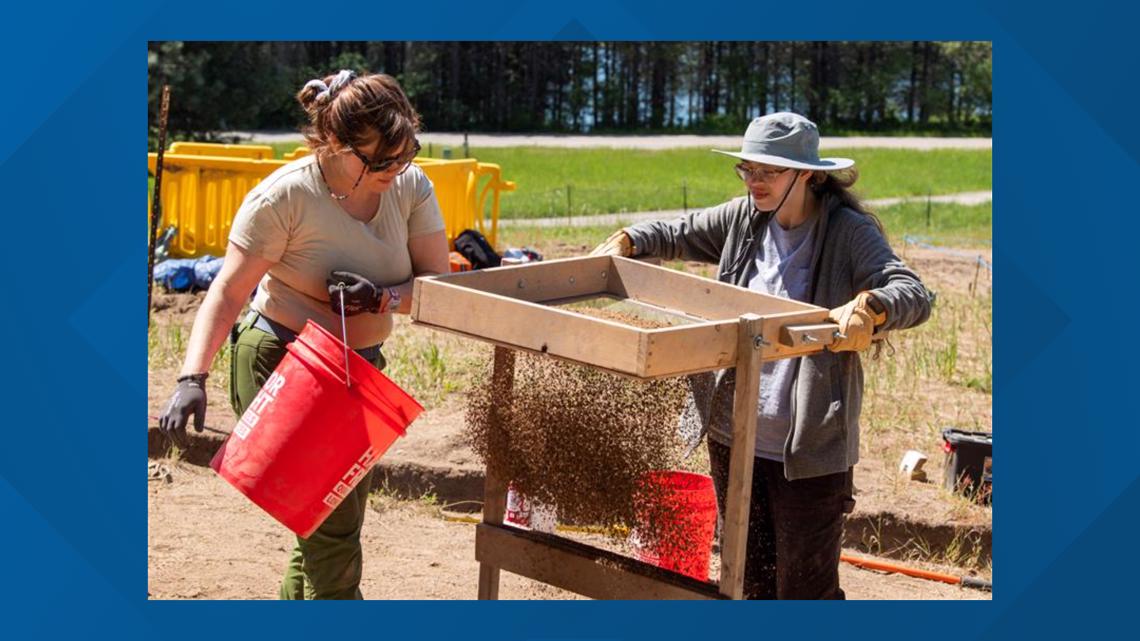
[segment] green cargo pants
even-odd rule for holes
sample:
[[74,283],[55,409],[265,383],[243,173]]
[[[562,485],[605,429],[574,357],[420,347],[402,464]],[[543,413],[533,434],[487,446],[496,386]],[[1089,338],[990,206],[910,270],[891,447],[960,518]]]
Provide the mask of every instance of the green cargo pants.
[[[282,582],[279,595],[280,599],[361,599],[362,553],[360,538],[372,475],[370,471],[350,495],[334,510],[323,524],[306,540],[298,537]],[[235,327],[231,336],[232,350],[230,380],[231,405],[239,417],[286,354],[285,343],[274,335],[251,326],[251,322],[243,321]],[[386,366],[381,354],[373,363],[381,370]]]

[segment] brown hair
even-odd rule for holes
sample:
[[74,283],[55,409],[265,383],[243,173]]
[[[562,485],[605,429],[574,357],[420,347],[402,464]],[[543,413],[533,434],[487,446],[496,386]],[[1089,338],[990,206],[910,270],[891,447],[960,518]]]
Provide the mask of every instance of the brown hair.
[[[858,179],[858,171],[853,167],[848,169],[830,172],[816,171],[809,181],[809,185],[813,192],[819,200],[833,199],[840,204],[870,218],[878,229],[885,237],[886,233],[881,221],[871,210],[866,207],[851,188]],[[870,358],[875,361],[881,357],[884,343],[889,349],[889,355],[893,356],[896,348],[890,343],[889,334],[883,341],[875,342]]]
[[868,208],[864,204],[851,188],[858,179],[858,170],[853,168],[830,172],[816,171],[809,181],[809,185],[816,197],[822,199],[829,196],[838,201],[840,205],[851,209],[872,219],[879,231],[885,235],[885,230],[879,218]]
[[[396,79],[386,74],[371,74],[360,76],[347,76],[347,81],[339,85],[335,82],[339,74],[324,77],[321,83],[311,81],[297,93],[296,98],[309,116],[309,124],[302,129],[307,144],[314,153],[321,151],[339,151],[345,146],[351,146],[358,149],[371,143],[379,137],[378,157],[397,154],[420,129],[421,121]],[[322,89],[322,84],[333,89]]]

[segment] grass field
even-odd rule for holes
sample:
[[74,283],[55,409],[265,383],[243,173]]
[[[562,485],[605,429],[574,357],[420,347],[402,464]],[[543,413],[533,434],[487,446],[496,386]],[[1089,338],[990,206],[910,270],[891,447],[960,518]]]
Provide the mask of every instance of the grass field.
[[[518,183],[517,191],[503,195],[501,212],[504,218],[544,217],[571,214],[580,215],[704,207],[741,195],[743,187],[731,169],[734,159],[700,149],[644,150],[587,148],[581,149],[526,147],[472,148],[470,154],[481,161],[502,165],[504,178]],[[873,198],[943,194],[991,189],[991,150],[951,150],[851,149],[829,151],[824,155],[854,158],[861,173],[857,188],[863,198]],[[295,143],[274,144],[278,156],[297,147]],[[434,157],[440,157],[442,148],[433,148]]]
[[[744,193],[743,187],[731,169],[735,159],[698,149],[657,150],[562,149],[520,147],[472,149],[472,155],[482,161],[502,165],[504,178],[515,181],[519,189],[502,197],[503,218],[541,217],[571,214],[577,215],[701,207],[715,204]],[[941,194],[990,189],[991,182],[991,151],[945,150],[924,151],[885,149],[857,149],[828,154],[856,158],[861,174],[857,187],[863,198]]]
[[901,244],[905,236],[918,237],[934,244],[961,247],[989,246],[992,242],[992,202],[974,206],[932,203],[929,208],[929,213],[925,202],[915,201],[875,210],[893,244]]
[[[501,209],[502,218],[521,218],[627,212],[706,207],[742,194],[744,189],[731,169],[735,160],[700,149],[646,150],[612,149],[575,149],[524,147],[472,149],[470,154],[482,161],[502,165],[504,178],[518,183],[517,191],[503,194]],[[863,198],[916,196],[991,189],[991,150],[942,150],[854,149],[830,151],[828,155],[853,157],[862,174],[855,188]],[[273,144],[278,156],[297,147],[296,143]],[[148,178],[148,195],[154,182]]]

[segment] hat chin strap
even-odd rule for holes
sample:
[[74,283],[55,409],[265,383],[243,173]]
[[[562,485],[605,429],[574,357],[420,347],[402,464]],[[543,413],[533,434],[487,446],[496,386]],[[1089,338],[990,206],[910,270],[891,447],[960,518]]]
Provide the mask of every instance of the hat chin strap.
[[[795,176],[789,184],[775,209],[767,211],[758,210],[755,206],[754,197],[750,194],[749,196],[753,203],[754,209],[765,215],[773,215],[780,210],[788,198],[798,176],[801,170],[795,169]],[[731,265],[725,271],[725,275],[735,275],[740,269],[746,265],[751,257],[748,253],[743,253],[735,259]],[[753,229],[754,216],[749,222],[749,237],[745,242],[746,247],[751,245],[755,237],[755,232]]]
[[795,181],[798,177],[801,170],[795,169],[795,175],[785,190],[784,194],[775,208],[769,211],[763,211],[756,209],[762,213],[768,215],[776,214],[783,206],[790,194],[791,189],[794,187]]

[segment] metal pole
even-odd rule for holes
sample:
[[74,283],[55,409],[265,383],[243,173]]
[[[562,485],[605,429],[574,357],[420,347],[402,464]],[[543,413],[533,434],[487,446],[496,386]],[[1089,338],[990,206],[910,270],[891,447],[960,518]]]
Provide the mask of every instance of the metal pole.
[[683,209],[685,214],[687,214],[687,180],[683,180],[682,184],[683,198]]
[[982,264],[982,257],[978,256],[976,260],[975,271],[973,281],[971,285],[970,290],[972,296],[976,296],[977,292],[977,285],[978,279],[980,272],[980,268]]
[[931,227],[931,193],[929,189],[926,204],[926,225],[928,229]]
[[469,152],[468,139],[468,133],[464,132],[464,137],[463,147],[464,153],[464,158],[470,158]]
[[168,120],[170,90],[169,85],[164,85],[162,93],[159,124],[159,136],[150,226],[148,233],[148,295],[147,299],[148,319],[148,328],[150,323],[150,315],[152,302],[153,274],[155,247],[157,232],[160,227],[159,222],[162,218],[161,201],[161,187]]
[[568,220],[572,221],[572,196],[571,192],[572,186],[568,183],[566,187],[567,205],[567,210]]

